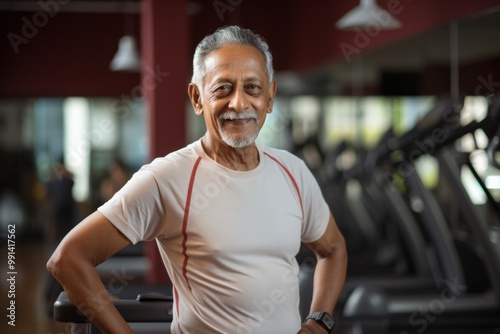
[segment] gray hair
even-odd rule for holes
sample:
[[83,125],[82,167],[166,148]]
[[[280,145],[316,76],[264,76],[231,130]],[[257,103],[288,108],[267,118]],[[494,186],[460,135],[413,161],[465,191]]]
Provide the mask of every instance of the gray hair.
[[249,30],[234,25],[220,28],[212,34],[205,37],[196,47],[193,59],[193,71],[192,82],[198,86],[201,90],[202,85],[202,81],[206,73],[205,72],[204,61],[208,54],[217,49],[229,44],[246,45],[254,46],[254,47],[261,52],[265,59],[267,73],[269,78],[270,83],[273,79],[274,72],[272,62],[272,55],[266,42],[262,37]]

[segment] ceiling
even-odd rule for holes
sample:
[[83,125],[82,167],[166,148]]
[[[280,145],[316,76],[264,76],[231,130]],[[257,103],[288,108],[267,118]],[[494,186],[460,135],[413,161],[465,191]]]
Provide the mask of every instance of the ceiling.
[[[360,82],[364,85],[369,85],[379,80],[381,71],[391,71],[414,72],[423,71],[426,67],[438,65],[448,66],[455,61],[461,66],[489,59],[494,59],[500,57],[500,6],[475,15],[451,22],[426,32],[397,41],[379,48],[363,51],[351,55],[350,59],[338,59],[324,64],[299,76],[295,73],[286,72],[281,74],[287,83],[286,90],[294,93],[301,91],[306,93],[323,91],[327,94],[337,91],[344,86],[354,86]],[[452,47],[457,52],[452,52]]]
[[500,54],[500,42],[500,7],[498,10],[451,23],[420,35],[412,37],[370,52],[365,57],[366,68],[420,69],[428,63],[449,63],[451,55],[452,31],[454,25],[456,25],[457,33],[458,54],[454,55],[459,57],[461,63],[468,63]]
[[[302,0],[278,1],[257,0],[239,1],[219,0],[233,7],[225,12],[222,20],[212,0],[187,0],[186,12],[191,19],[192,48],[205,35],[222,25],[241,24],[263,33],[273,50],[280,92],[284,94],[333,94],[346,91],[346,87],[376,85],[382,71],[423,71],[430,66],[449,66],[453,58],[462,65],[500,57],[500,3],[492,0],[425,0],[411,2],[412,10],[408,9],[399,15],[404,27],[396,31],[382,33],[374,38],[369,47],[362,48],[348,60],[339,51],[339,42],[352,38],[353,34],[335,29],[334,22],[357,4],[359,0],[310,0],[306,6]],[[104,1],[72,0],[58,7],[59,12],[85,14],[116,14],[141,12],[141,0],[109,0]],[[0,12],[31,12],[40,10],[39,1],[10,1],[0,0]],[[457,35],[456,44],[458,51],[451,56],[452,27],[456,28]],[[9,61],[15,60],[20,69],[24,67],[20,56],[4,58]],[[455,15],[461,18],[453,24],[447,19]],[[406,6],[410,8],[410,0],[400,0]],[[39,41],[49,36],[40,34]],[[470,10],[476,14],[463,16]],[[14,27],[18,28],[21,23],[17,20]],[[116,36],[110,44],[116,45]],[[377,0],[381,4],[390,0]],[[21,56],[28,58],[27,52]]]
[[[56,2],[58,6],[57,10],[61,12],[86,13],[140,13],[141,9],[140,2],[142,0],[114,0],[106,1],[84,0],[76,0],[74,1],[67,0]],[[41,9],[40,5],[37,1],[9,0],[0,0],[0,11],[31,12],[35,12]],[[50,3],[50,1],[41,1],[41,3]]]

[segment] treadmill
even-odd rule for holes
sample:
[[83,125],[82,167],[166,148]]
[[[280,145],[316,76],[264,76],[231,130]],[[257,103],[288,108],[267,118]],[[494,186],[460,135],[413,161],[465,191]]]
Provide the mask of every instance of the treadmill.
[[[382,268],[378,274],[366,275],[361,267],[361,275],[348,275],[344,289],[339,302],[341,306],[354,289],[359,286],[381,289],[391,294],[396,294],[403,291],[407,293],[419,294],[423,291],[439,291],[443,284],[443,277],[459,277],[463,283],[463,274],[458,262],[458,255],[449,251],[445,251],[455,260],[450,263],[439,258],[443,251],[435,248],[450,242],[451,237],[444,234],[445,228],[439,230],[429,229],[416,219],[415,215],[411,210],[402,194],[396,190],[390,179],[393,167],[392,154],[395,150],[404,148],[417,140],[422,140],[437,126],[441,126],[454,115],[460,112],[461,103],[442,96],[436,103],[433,109],[428,112],[417,124],[414,128],[396,140],[393,129],[389,128],[375,147],[366,153],[357,165],[346,171],[335,173],[342,175],[344,184],[346,180],[357,179],[363,188],[363,203],[355,203],[346,196],[344,210],[351,212],[353,225],[364,225],[359,219],[362,205],[375,208],[377,215],[383,213],[378,219],[384,220],[377,225],[373,224],[376,229],[384,228],[390,239],[397,246],[407,267],[398,273]],[[342,196],[338,195],[340,202]],[[373,217],[373,211],[369,213]]]
[[[421,221],[427,228],[438,253],[443,270],[442,289],[436,293],[423,293],[417,296],[403,293],[396,295],[390,295],[383,289],[362,285],[358,286],[348,298],[342,316],[344,322],[349,324],[348,332],[357,334],[368,333],[407,333],[411,332],[442,333],[497,333],[500,328],[500,259],[498,239],[491,238],[491,227],[480,211],[474,206],[461,182],[456,161],[452,159],[451,144],[457,139],[478,129],[483,129],[490,139],[490,145],[498,145],[497,141],[491,140],[499,131],[500,97],[496,95],[492,97],[486,118],[479,123],[473,122],[464,127],[449,123],[438,130],[447,132],[433,153],[438,158],[443,176],[451,187],[451,191],[459,200],[463,223],[468,227],[470,243],[455,240],[434,195],[424,187],[416,172],[404,175],[407,186],[422,202]],[[471,271],[487,276],[488,286],[471,288],[467,284],[467,277]],[[415,147],[410,144],[406,148],[406,157],[411,154],[415,155]],[[464,261],[464,254],[467,255],[476,261]]]

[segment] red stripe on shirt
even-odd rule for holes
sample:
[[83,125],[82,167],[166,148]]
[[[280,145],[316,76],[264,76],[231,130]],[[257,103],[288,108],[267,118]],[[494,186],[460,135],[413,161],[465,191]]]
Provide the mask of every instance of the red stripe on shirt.
[[189,214],[192,192],[193,187],[196,173],[198,166],[201,160],[201,157],[198,157],[193,167],[191,175],[189,184],[184,213],[182,229],[183,238],[182,245],[182,253],[184,256],[182,271],[183,276],[186,282],[189,289],[191,290],[191,286],[187,277],[187,266],[189,258],[187,254],[187,247],[186,245],[188,237],[186,232]]
[[263,153],[270,158],[278,164],[286,173],[290,179],[297,193],[299,200],[301,208],[302,214],[302,219],[304,219],[304,212],[301,195],[299,189],[298,185],[295,179],[289,170],[279,161],[276,158],[265,152]]

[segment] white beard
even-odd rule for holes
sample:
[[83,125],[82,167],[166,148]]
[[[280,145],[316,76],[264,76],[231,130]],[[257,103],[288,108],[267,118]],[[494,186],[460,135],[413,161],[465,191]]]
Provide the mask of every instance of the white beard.
[[[237,137],[231,136],[224,131],[221,126],[221,137],[224,142],[231,147],[236,148],[242,148],[253,144],[257,138],[259,133],[258,129],[253,135],[244,137],[244,136]],[[238,112],[230,111],[232,112],[226,112],[222,114],[219,119],[222,124],[225,120],[246,119],[252,119],[256,124],[257,130],[259,127],[259,123],[258,118],[255,112],[246,111]]]

